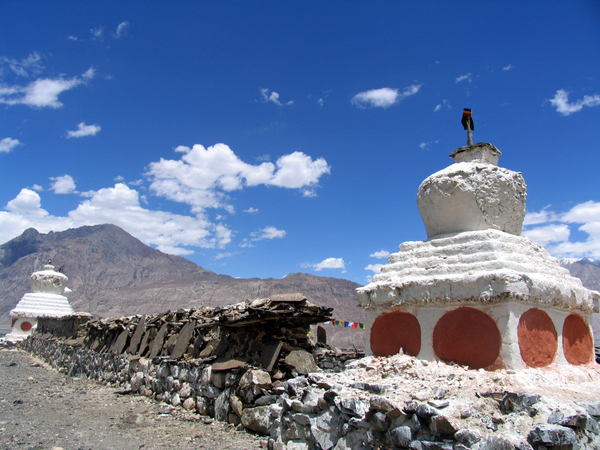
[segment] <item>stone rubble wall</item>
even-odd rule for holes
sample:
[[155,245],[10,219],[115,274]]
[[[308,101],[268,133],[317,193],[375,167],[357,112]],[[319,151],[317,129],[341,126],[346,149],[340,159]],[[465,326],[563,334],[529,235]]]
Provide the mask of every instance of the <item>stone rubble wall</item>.
[[[114,351],[114,344],[122,333],[115,330],[94,350],[90,347],[99,336],[81,336],[81,330],[98,330],[82,324],[77,334],[69,327],[55,326],[53,335],[48,326],[22,343],[25,349],[40,357],[67,376],[84,378],[120,388],[125,392],[141,395],[239,426],[268,438],[268,448],[277,450],[407,448],[415,450],[463,450],[528,449],[543,450],[552,448],[571,449],[600,449],[600,402],[582,402],[575,411],[572,407],[560,408],[549,415],[541,413],[544,399],[538,394],[507,392],[488,395],[487,401],[495,405],[493,414],[484,414],[471,408],[464,408],[459,419],[445,412],[454,401],[443,388],[435,389],[435,395],[429,400],[411,400],[397,404],[389,399],[394,386],[390,384],[374,384],[361,381],[331,382],[333,374],[310,365],[311,354],[304,350],[292,350],[278,361],[279,367],[270,371],[248,364],[225,364],[217,358],[193,358],[188,354],[176,359],[167,354],[151,358]],[[485,429],[463,426],[471,415],[486,423]],[[507,428],[505,424],[525,422],[533,424],[524,432]],[[334,352],[319,350],[321,366],[334,358]],[[344,364],[349,368],[362,364],[361,360],[349,361]]]

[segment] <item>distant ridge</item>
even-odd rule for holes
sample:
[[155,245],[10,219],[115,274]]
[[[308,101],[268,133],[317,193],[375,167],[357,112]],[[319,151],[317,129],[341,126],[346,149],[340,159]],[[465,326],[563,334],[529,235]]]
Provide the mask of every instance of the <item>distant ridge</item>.
[[592,258],[583,258],[579,259],[571,258],[565,258],[560,260],[561,265],[570,271],[571,275],[580,279],[586,288],[600,291],[600,261]]
[[334,315],[343,320],[364,322],[364,311],[358,309],[354,290],[360,285],[348,280],[294,272],[281,279],[272,278],[266,279],[255,278],[240,279],[207,270],[182,257],[165,254],[146,245],[117,226],[105,224],[43,234],[32,228],[26,230],[23,234],[0,246],[0,328],[10,327],[9,312],[29,289],[29,278],[32,272],[40,270],[49,258],[69,277],[68,286],[73,292],[69,299],[75,311],[85,311],[102,316],[115,316],[153,313],[205,305],[212,306],[235,303],[248,299],[263,298],[275,293],[302,292],[313,303],[334,308]]

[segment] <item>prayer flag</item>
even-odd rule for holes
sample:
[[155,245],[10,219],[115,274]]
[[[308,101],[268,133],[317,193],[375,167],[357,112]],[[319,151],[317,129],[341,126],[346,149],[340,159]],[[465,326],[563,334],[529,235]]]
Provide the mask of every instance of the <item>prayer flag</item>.
[[472,113],[471,109],[465,108],[463,111],[463,115],[461,121],[462,125],[466,131],[469,127],[468,125],[470,125],[470,130],[474,130],[474,125],[472,117],[471,118]]

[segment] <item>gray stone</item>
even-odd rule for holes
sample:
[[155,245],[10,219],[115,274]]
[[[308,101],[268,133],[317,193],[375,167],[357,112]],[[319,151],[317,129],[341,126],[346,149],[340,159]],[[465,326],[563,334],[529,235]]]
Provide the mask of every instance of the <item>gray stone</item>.
[[301,413],[295,413],[291,415],[292,419],[301,425],[305,426],[309,426],[311,424],[311,420],[309,416],[307,414]]
[[237,416],[241,417],[243,410],[243,406],[242,402],[238,396],[232,395],[229,399],[231,409]]
[[448,390],[443,388],[439,388],[439,387],[434,389],[433,394],[434,399],[439,400],[445,398],[448,393]]
[[427,423],[424,419],[420,418],[417,414],[413,414],[411,417],[409,424],[410,428],[411,428],[417,432],[422,431],[428,430],[429,428]]
[[262,407],[246,408],[242,412],[241,422],[244,427],[252,431],[265,435],[269,435],[271,426],[273,421],[270,414],[270,410],[268,406],[260,406]]
[[436,415],[431,417],[429,427],[432,433],[436,435],[452,435],[456,432],[458,428],[458,424],[452,419],[448,417],[441,415]]
[[556,412],[553,412],[548,419],[548,424],[557,424],[563,426],[574,428],[579,428],[595,434],[600,434],[600,428],[598,423],[591,415],[587,414],[564,415]]
[[146,316],[144,314],[140,319],[130,342],[127,352],[133,355],[137,353],[140,342],[145,329]]
[[196,400],[193,398],[187,398],[183,403],[182,405],[184,409],[188,410],[192,410],[196,408]]
[[339,421],[336,415],[329,411],[327,411],[322,414],[316,417],[314,420],[315,425],[319,428],[325,431],[329,432],[335,430],[339,427]]
[[436,415],[440,415],[440,411],[439,411],[435,408],[427,404],[423,403],[419,404],[415,412],[418,416],[424,419],[429,419],[434,416]]
[[192,387],[190,383],[184,382],[179,390],[179,394],[181,398],[187,398],[191,396],[192,394]]
[[179,333],[176,343],[171,354],[171,358],[176,359],[181,358],[186,350],[188,349],[189,343],[196,325],[196,320],[192,320],[185,324]]
[[467,429],[469,428],[464,428],[455,432],[454,437],[458,442],[468,447],[470,447],[481,440],[481,434],[477,430]]
[[499,405],[501,411],[505,413],[516,412],[522,411],[529,408],[540,400],[541,396],[537,394],[527,393],[518,393],[506,391],[503,395],[503,397]]
[[201,415],[207,415],[208,411],[208,403],[205,397],[198,397],[196,400],[196,411]]
[[596,417],[600,417],[600,401],[595,401],[597,402],[576,402],[579,406],[583,407],[589,415]]
[[493,434],[487,436],[480,441],[478,445],[478,450],[515,450],[515,445],[512,440],[505,436]]
[[228,415],[232,412],[229,400],[230,389],[226,389],[216,398],[215,403],[215,419],[219,421],[227,421]]
[[152,359],[158,355],[163,346],[164,338],[167,328],[167,323],[164,323],[159,330],[156,336],[153,341],[152,346],[150,350],[149,358]]
[[387,432],[386,436],[390,443],[396,446],[404,448],[408,447],[410,442],[415,439],[416,433],[409,427],[405,426],[401,426],[392,429]]
[[319,445],[322,450],[329,450],[335,445],[337,441],[337,437],[335,433],[323,430],[318,427],[313,425],[310,429],[310,433],[312,437]]
[[264,389],[270,389],[272,385],[272,381],[270,376],[268,372],[261,370],[255,369],[246,371],[239,381],[239,387],[242,389],[252,385],[256,385]]
[[298,395],[301,389],[309,386],[309,383],[306,377],[297,377],[288,380],[284,383],[284,387],[285,387],[289,395],[293,397]]
[[559,446],[572,444],[576,442],[576,434],[572,429],[558,425],[550,424],[539,424],[529,432],[527,439],[531,445],[540,444],[548,446]]
[[285,359],[285,363],[293,367],[299,375],[300,374],[307,375],[307,374],[319,371],[319,369],[315,361],[313,354],[308,352],[304,350],[293,350],[287,355]]
[[274,395],[266,395],[259,398],[254,402],[255,406],[262,406],[269,405],[278,401],[278,397]]
[[131,378],[130,383],[132,392],[133,391],[139,391],[142,385],[144,379],[144,375],[140,372],[136,372]]
[[391,425],[390,421],[386,414],[379,412],[374,413],[372,417],[371,416],[371,421],[373,425],[376,430],[384,432],[388,430]]
[[336,397],[334,401],[336,405],[342,413],[352,416],[357,417],[363,417],[368,412],[370,405],[367,400],[352,398],[346,398]]
[[260,358],[260,362],[262,366],[267,372],[271,371],[278,357],[280,352],[283,345],[284,344],[280,341],[272,343],[268,343],[264,345]]
[[287,428],[285,432],[286,439],[293,440],[299,440],[306,441],[306,436],[305,431],[303,426],[299,424],[294,421],[292,421]]
[[381,396],[375,395],[370,398],[370,408],[376,411],[379,411],[385,413],[394,409],[394,405],[386,398]]
[[451,403],[447,400],[431,400],[427,403],[431,406],[437,409],[442,409],[447,407]]

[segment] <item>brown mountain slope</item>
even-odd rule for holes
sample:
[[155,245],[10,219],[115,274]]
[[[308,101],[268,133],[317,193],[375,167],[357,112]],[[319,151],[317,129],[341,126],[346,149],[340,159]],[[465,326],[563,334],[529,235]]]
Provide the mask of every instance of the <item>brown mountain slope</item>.
[[344,320],[364,322],[364,312],[358,308],[354,291],[358,284],[344,279],[321,277],[300,273],[291,274],[281,279],[238,279],[207,270],[181,257],[165,254],[148,246],[114,225],[84,226],[62,232],[42,234],[30,228],[20,236],[0,246],[0,326],[6,328],[10,321],[9,312],[29,289],[29,278],[32,272],[39,270],[49,259],[69,277],[68,287],[73,291],[69,299],[75,311],[84,311],[103,316],[112,316],[162,312],[202,305],[214,306],[235,303],[246,299],[263,298],[275,293],[302,292],[313,303],[334,308],[334,316]]

